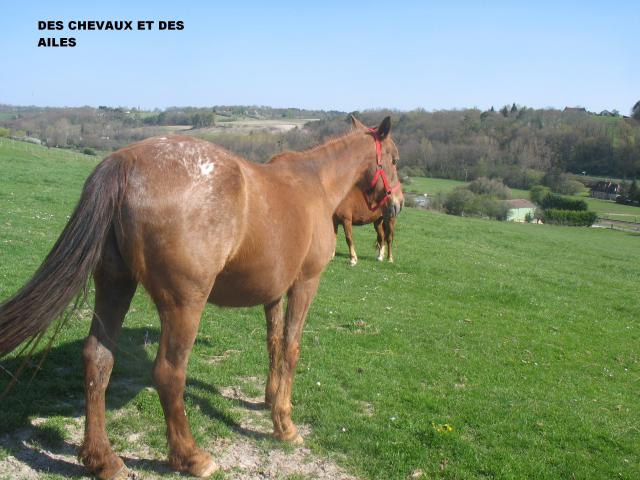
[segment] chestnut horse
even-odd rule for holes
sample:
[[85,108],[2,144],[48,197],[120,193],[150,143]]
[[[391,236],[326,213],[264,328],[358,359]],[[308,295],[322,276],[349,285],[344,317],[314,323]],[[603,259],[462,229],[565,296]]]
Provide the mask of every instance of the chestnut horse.
[[[113,366],[116,340],[139,282],[149,293],[159,312],[161,332],[153,375],[166,421],[170,467],[203,478],[218,469],[210,455],[196,446],[187,419],[183,397],[188,359],[197,333],[201,314],[207,302],[223,306],[264,306],[267,324],[267,344],[270,363],[264,402],[270,406],[275,438],[295,443],[303,442],[291,418],[291,394],[303,325],[323,271],[336,247],[331,214],[354,186],[366,191],[370,202],[383,201],[385,215],[392,216],[401,209],[398,197],[387,193],[382,183],[397,184],[397,150],[390,136],[390,120],[387,116],[375,130],[358,125],[348,134],[299,154],[299,161],[255,165],[209,142],[184,136],[155,137],[127,146],[104,159],[87,179],[79,203],[58,240],[32,279],[0,308],[0,354],[6,354],[28,338],[38,340],[50,324],[85,287],[92,273],[95,286],[95,312],[84,348],[86,412],[85,438],[78,454],[86,467],[100,479],[127,477],[127,469],[110,445],[105,428],[105,393]],[[384,180],[370,188],[373,177]],[[285,314],[283,297],[289,296]]]
[[[351,266],[356,266],[358,258],[355,251],[352,234],[352,225],[358,226],[373,223],[377,234],[377,259],[382,262],[384,258],[385,244],[387,248],[387,257],[389,261],[393,262],[392,246],[396,220],[396,215],[391,216],[383,215],[383,202],[376,202],[372,206],[363,190],[357,186],[350,191],[337,208],[333,215],[334,231],[336,236],[338,232],[338,226],[342,225],[345,232],[346,241],[349,248]],[[299,152],[287,151],[276,155],[270,159],[269,163],[288,161],[294,161],[301,156]],[[400,204],[400,209],[405,204],[400,182],[390,187],[397,192],[396,197]],[[352,115],[351,120],[354,128],[366,129],[367,127]],[[395,155],[398,160],[398,152],[396,151]]]
[[[334,231],[337,236],[339,224],[343,226],[345,237],[349,249],[350,259],[350,266],[356,266],[358,259],[353,242],[352,229],[353,225],[359,226],[373,223],[377,236],[376,244],[377,250],[377,258],[380,262],[384,260],[385,246],[387,247],[387,258],[390,263],[394,261],[392,249],[396,219],[396,216],[389,217],[385,217],[381,209],[372,209],[369,205],[362,193],[358,188],[354,188],[348,194],[335,211],[333,217]],[[398,190],[398,196],[402,206],[404,201],[401,187]]]

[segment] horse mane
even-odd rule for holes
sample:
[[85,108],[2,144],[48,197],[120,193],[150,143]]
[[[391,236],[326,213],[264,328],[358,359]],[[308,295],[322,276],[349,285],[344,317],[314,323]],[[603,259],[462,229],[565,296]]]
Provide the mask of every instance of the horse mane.
[[285,161],[289,160],[313,153],[321,149],[326,148],[341,142],[354,133],[358,131],[358,129],[353,128],[345,133],[330,137],[323,142],[299,151],[291,150],[286,150],[271,157],[266,163],[275,163],[279,161]]

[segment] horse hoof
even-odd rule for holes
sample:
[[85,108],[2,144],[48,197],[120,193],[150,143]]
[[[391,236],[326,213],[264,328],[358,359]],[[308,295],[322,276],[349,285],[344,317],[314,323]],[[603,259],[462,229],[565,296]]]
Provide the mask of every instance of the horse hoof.
[[388,259],[389,263],[394,263],[394,259],[395,258],[391,257]]
[[381,262],[384,261],[384,257],[383,256],[379,256],[378,255],[377,260]]
[[358,260],[352,258],[349,263],[352,267],[357,265]]
[[285,434],[278,434],[274,432],[273,436],[275,439],[295,445],[304,445],[304,439],[295,429],[293,433]]
[[202,450],[198,449],[193,454],[187,457],[170,456],[169,461],[171,468],[179,472],[186,473],[193,476],[203,478],[208,477],[216,471],[217,471],[219,467],[213,460],[210,454]]
[[193,472],[193,475],[197,477],[204,478],[211,476],[214,473],[219,469],[218,465],[212,460],[210,460],[207,466],[206,464],[203,469],[199,472]]
[[84,443],[78,452],[78,457],[88,470],[99,480],[124,480],[134,475],[133,472],[129,471],[121,458],[119,457],[109,448],[106,453],[102,450],[94,448],[90,450]]
[[123,465],[120,470],[113,475],[114,476],[109,477],[109,480],[128,480],[132,478],[136,478],[136,475],[132,472],[124,465]]

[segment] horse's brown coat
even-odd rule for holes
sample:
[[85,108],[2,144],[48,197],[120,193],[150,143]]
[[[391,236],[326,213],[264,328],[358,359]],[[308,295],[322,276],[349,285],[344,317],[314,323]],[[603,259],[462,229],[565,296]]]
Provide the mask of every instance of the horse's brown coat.
[[[18,333],[15,325],[30,314],[26,300],[48,287],[55,296],[56,273],[49,263],[70,254],[59,245],[67,242],[86,247],[74,232],[91,221],[96,212],[83,206],[107,190],[112,200],[96,203],[98,209],[114,208],[112,213],[101,215],[103,237],[104,247],[77,254],[86,265],[74,281],[94,270],[96,305],[91,330],[84,347],[86,407],[85,439],[79,454],[85,465],[101,479],[123,473],[123,462],[111,449],[105,430],[105,393],[113,364],[116,339],[138,283],[142,283],[157,306],[161,324],[161,336],[153,373],[166,419],[170,464],[174,469],[205,477],[217,468],[209,455],[196,446],[187,420],[183,398],[188,358],[194,342],[202,310],[207,302],[225,306],[264,305],[267,322],[267,345],[271,364],[264,399],[271,407],[275,438],[299,443],[301,439],[291,419],[291,391],[304,321],[322,273],[335,248],[332,214],[351,189],[366,190],[376,168],[375,141],[362,125],[357,124],[351,133],[299,154],[296,162],[251,163],[213,144],[185,136],[154,137],[121,149],[103,161],[88,181],[80,203],[58,243],[32,281],[0,309],[0,334],[10,334],[6,349],[13,348],[16,341],[38,333],[52,321],[46,317]],[[390,137],[390,122],[388,116],[377,129],[382,142],[382,164],[391,182],[398,182],[394,163],[398,152]],[[387,217],[401,210],[400,197],[394,196],[384,207]],[[371,201],[381,196],[380,185],[371,195]],[[118,182],[119,188],[105,189],[109,182]],[[289,296],[285,314],[283,295]]]
[[[377,234],[377,240],[378,260],[383,261],[385,246],[387,247],[387,258],[390,262],[394,261],[392,250],[395,228],[396,216],[385,217],[380,209],[372,211],[368,208],[367,203],[360,190],[354,187],[347,195],[337,208],[333,215],[334,231],[337,236],[339,225],[342,225],[345,233],[345,237],[350,253],[350,265],[355,266],[358,260],[352,234],[352,225],[360,226],[373,223]],[[396,194],[401,206],[403,205],[404,201],[402,189],[400,188]]]

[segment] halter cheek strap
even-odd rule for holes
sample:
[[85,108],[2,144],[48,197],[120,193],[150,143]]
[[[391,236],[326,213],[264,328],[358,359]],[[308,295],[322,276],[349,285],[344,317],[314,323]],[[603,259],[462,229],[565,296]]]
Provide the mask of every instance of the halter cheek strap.
[[[395,186],[391,187],[386,174],[382,166],[382,149],[380,137],[376,129],[374,128],[370,128],[368,129],[375,141],[376,153],[376,160],[377,168],[373,178],[367,191],[363,191],[363,195],[368,208],[372,212],[377,210],[385,204],[391,197],[392,193],[400,188],[401,184],[398,182]],[[382,179],[385,192],[385,195],[378,201],[370,205],[367,195],[373,191],[377,185],[379,179]]]

